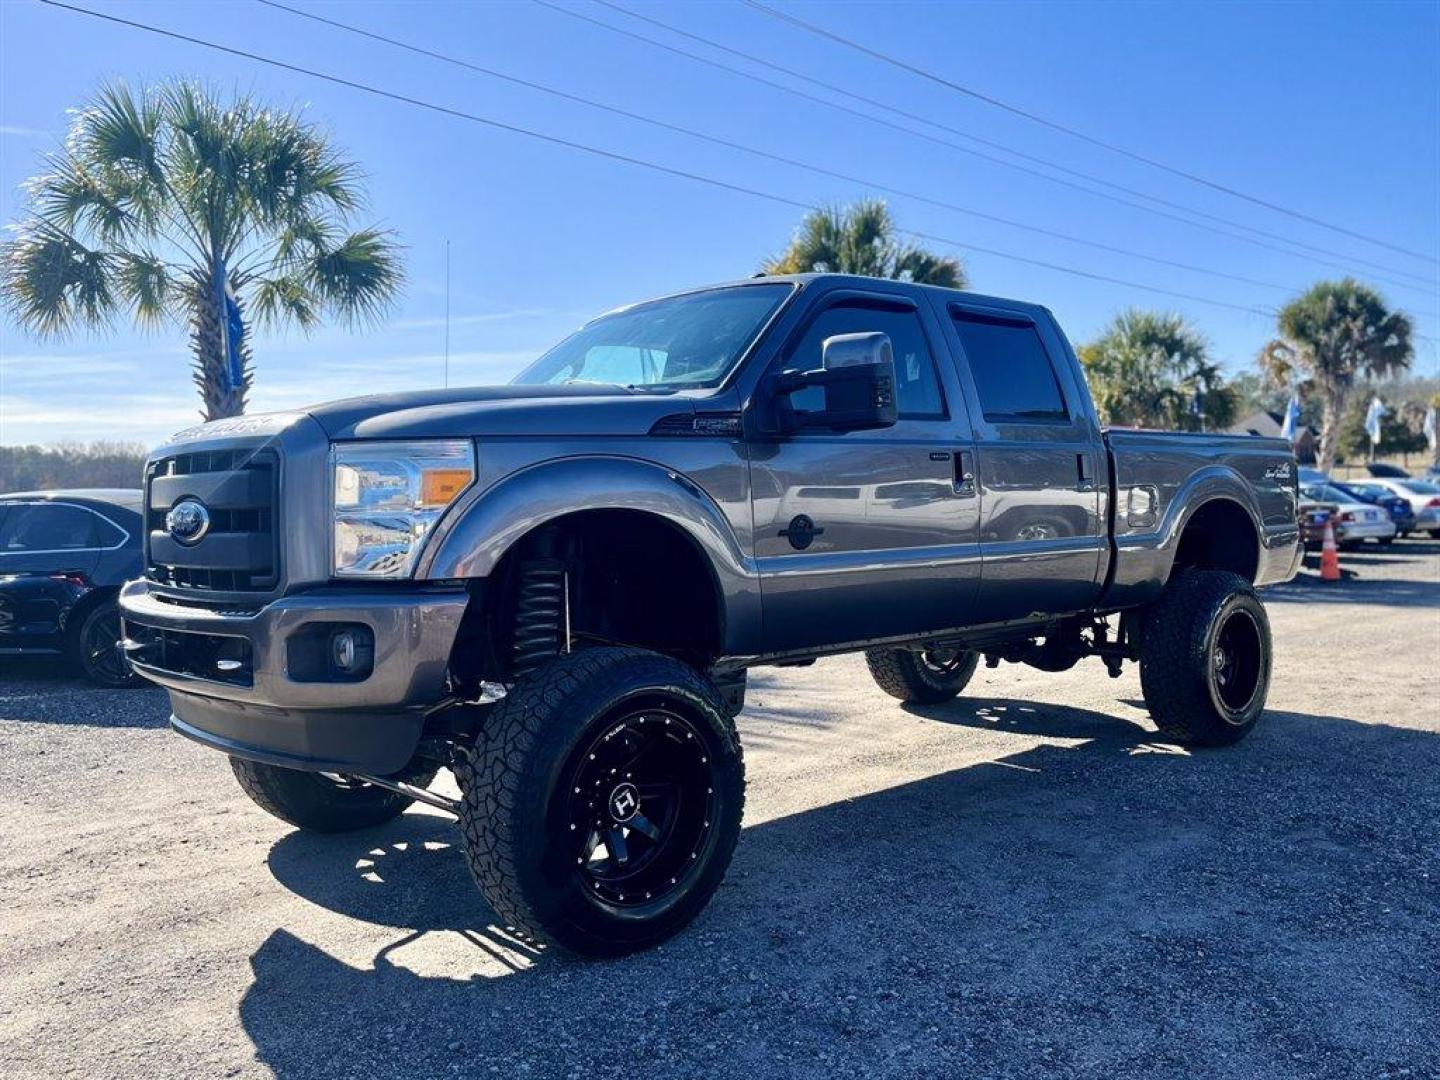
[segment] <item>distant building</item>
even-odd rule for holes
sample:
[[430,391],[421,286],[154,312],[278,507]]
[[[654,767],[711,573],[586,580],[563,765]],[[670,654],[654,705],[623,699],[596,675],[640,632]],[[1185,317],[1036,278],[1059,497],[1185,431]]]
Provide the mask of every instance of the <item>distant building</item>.
[[[1226,431],[1230,434],[1281,437],[1284,418],[1283,413],[1258,410],[1240,419]],[[1316,448],[1318,440],[1318,434],[1312,427],[1304,426],[1294,444],[1297,461],[1302,464],[1313,464],[1316,459]]]

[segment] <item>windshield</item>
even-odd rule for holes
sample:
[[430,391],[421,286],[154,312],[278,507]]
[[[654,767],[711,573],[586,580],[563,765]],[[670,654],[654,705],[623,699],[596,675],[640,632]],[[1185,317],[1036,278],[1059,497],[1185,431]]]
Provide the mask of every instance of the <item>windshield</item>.
[[1429,495],[1440,494],[1440,485],[1419,481],[1405,480],[1407,481],[1396,481],[1397,486],[1411,493],[1421,495]]
[[547,352],[513,380],[517,384],[599,383],[634,388],[711,388],[721,383],[794,287],[779,283],[725,287],[648,302],[597,318]]
[[1351,503],[1358,500],[1354,496],[1338,488],[1328,485],[1305,486],[1303,493],[1306,497],[1320,501]]
[[1392,499],[1396,498],[1389,490],[1379,486],[1359,484],[1360,485],[1337,485],[1338,489],[1363,501],[1375,501],[1381,499]]

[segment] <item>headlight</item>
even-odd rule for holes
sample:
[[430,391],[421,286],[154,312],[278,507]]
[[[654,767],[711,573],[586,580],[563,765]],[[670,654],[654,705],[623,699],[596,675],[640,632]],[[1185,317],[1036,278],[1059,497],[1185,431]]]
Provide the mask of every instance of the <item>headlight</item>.
[[400,578],[411,574],[428,532],[444,511],[475,479],[475,461],[472,443],[461,440],[427,440],[402,442],[363,442],[335,444],[331,451],[333,506],[333,573],[341,577]]

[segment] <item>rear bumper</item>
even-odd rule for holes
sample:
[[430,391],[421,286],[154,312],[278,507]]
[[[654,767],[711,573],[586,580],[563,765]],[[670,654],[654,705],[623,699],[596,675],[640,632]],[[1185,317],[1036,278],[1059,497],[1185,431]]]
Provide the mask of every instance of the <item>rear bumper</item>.
[[[402,769],[414,754],[426,712],[443,698],[450,652],[469,598],[463,589],[436,591],[313,592],[280,599],[253,612],[228,612],[161,601],[143,581],[126,584],[120,599],[126,638],[138,644],[129,654],[136,671],[169,690],[176,730],[229,754],[301,769],[385,773]],[[368,626],[374,637],[373,667],[363,678],[302,677],[293,643],[329,623]],[[221,659],[233,669],[222,672]]]
[[1397,527],[1393,521],[1387,521],[1346,523],[1345,530],[1345,540],[1350,541],[1356,541],[1364,539],[1390,539],[1396,535]]

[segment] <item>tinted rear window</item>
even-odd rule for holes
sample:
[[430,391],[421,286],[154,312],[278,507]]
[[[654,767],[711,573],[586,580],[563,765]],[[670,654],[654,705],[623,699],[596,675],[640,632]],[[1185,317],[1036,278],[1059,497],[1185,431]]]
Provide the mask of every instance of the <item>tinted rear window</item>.
[[123,534],[88,510],[77,506],[58,504],[42,505],[23,504],[11,506],[0,525],[0,553],[27,553],[72,551],[114,546],[123,538]]
[[983,414],[987,420],[1051,420],[1068,418],[1063,396],[1052,365],[1034,325],[1028,321],[1006,320],[960,311],[951,311],[976,388]]

